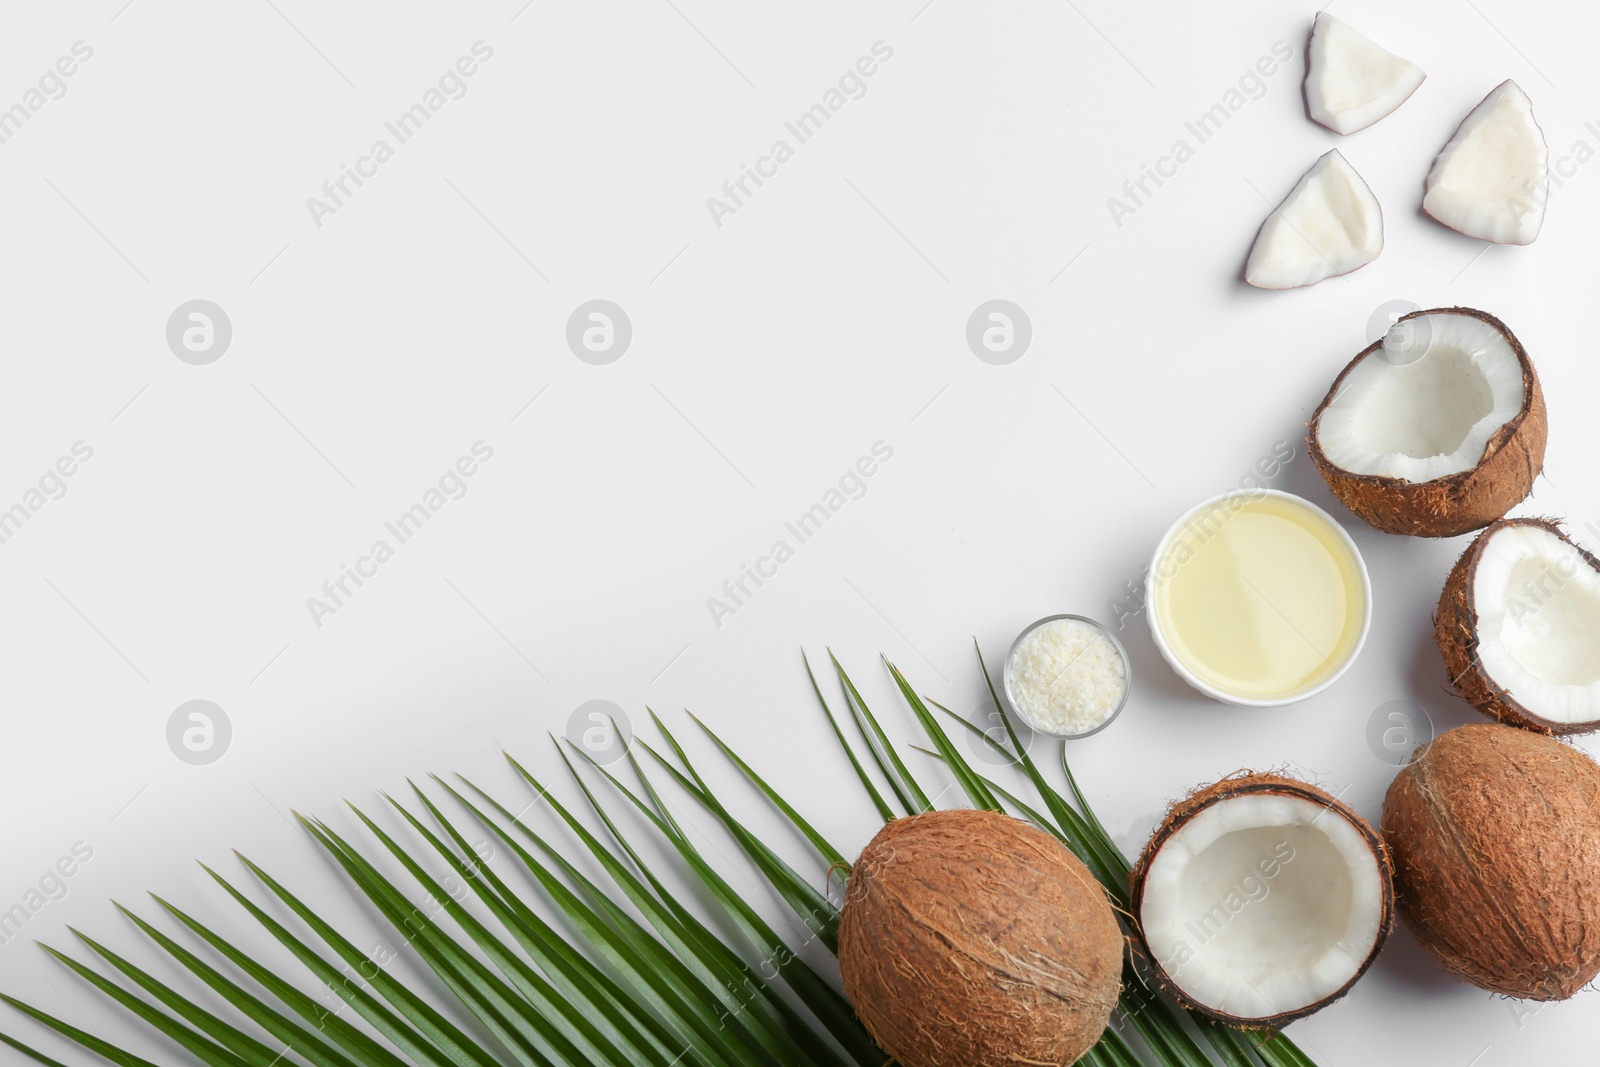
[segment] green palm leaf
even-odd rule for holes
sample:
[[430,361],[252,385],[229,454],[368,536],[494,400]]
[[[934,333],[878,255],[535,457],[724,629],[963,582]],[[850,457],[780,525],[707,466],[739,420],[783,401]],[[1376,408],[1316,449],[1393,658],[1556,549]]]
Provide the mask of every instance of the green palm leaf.
[[[690,717],[744,783],[778,812],[806,846],[816,869],[800,871],[733,814],[743,806],[712,788],[672,729],[651,711],[660,746],[642,741],[626,754],[632,785],[578,749],[578,762],[558,743],[558,753],[601,829],[595,833],[518,761],[509,762],[553,827],[541,832],[509,805],[468,780],[431,779],[438,796],[411,782],[417,809],[385,796],[399,829],[392,831],[352,804],[351,814],[376,854],[324,821],[297,815],[300,825],[447,993],[409,984],[361,951],[300,898],[242,855],[239,861],[287,916],[281,921],[210,867],[206,873],[300,968],[283,972],[169,902],[155,897],[175,933],[118,906],[159,959],[176,966],[178,985],[74,929],[104,970],[46,946],[53,959],[160,1040],[207,1067],[508,1067],[889,1067],[840,992],[835,975],[802,959],[803,942],[814,940],[836,953],[839,907],[824,888],[851,873],[847,857],[707,725]],[[1128,905],[1128,864],[1091,809],[1061,750],[1062,789],[1051,783],[1004,716],[1006,738],[998,739],[916,691],[901,670],[884,661],[923,744],[910,745],[948,773],[948,786],[931,790],[911,769],[880,719],[832,651],[828,652],[855,735],[849,738],[806,661],[807,675],[830,728],[874,812],[882,819],[929,810],[954,789],[972,806],[1012,811],[1040,825],[1083,859],[1124,914]],[[1130,959],[1121,1009],[1101,1040],[1081,1061],[1089,1067],[1313,1067],[1283,1035],[1252,1035],[1193,1016],[1147,987]],[[801,930],[799,945],[786,938],[685,832],[678,804],[706,811]],[[2,993],[0,1000],[65,1042],[119,1067],[162,1066]],[[1009,784],[970,765],[943,722],[974,732],[1011,765]],[[601,794],[632,812],[672,861],[650,864]],[[68,1064],[2,1032],[0,1044],[43,1067]],[[479,824],[499,846],[487,860],[469,842],[462,819]],[[335,993],[341,1010],[332,1010],[306,990],[309,984]],[[200,1005],[188,981],[221,999],[217,1011]],[[534,892],[515,888],[503,871],[518,869]],[[395,862],[404,877],[380,871],[377,854]],[[579,855],[598,866],[593,878],[570,859]],[[206,959],[179,938],[205,945]]]

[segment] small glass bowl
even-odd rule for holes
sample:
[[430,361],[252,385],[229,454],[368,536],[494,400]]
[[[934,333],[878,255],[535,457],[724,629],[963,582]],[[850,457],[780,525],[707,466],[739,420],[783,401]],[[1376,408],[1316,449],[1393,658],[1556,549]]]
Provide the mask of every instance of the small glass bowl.
[[[1097,620],[1074,614],[1056,614],[1039,619],[1023,629],[1008,649],[1002,668],[1002,686],[1008,707],[1018,722],[1039,735],[1066,740],[1086,738],[1103,730],[1117,718],[1126,705],[1132,686],[1132,676],[1130,660],[1123,645],[1112,631]],[[1013,692],[1012,662],[1021,643],[1040,626],[1063,620],[1069,620],[1084,624],[1097,630],[1109,639],[1122,662],[1124,673],[1124,690],[1122,697],[1101,722],[1087,730],[1075,733],[1059,733],[1041,728],[1023,711]]]

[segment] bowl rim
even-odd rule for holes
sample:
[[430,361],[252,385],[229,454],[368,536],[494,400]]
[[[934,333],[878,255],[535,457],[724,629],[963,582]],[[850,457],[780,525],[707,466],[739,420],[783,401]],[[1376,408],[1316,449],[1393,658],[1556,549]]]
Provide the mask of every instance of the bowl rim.
[[[1074,740],[1088,737],[1105,729],[1119,716],[1127,704],[1132,690],[1132,666],[1126,648],[1111,629],[1096,619],[1072,613],[1060,613],[1046,616],[1036,620],[1022,629],[1008,648],[1001,667],[1002,689],[1008,709],[1019,722],[1037,735],[1062,740]],[[1020,707],[1012,692],[1012,678],[1011,663],[1021,643],[1033,632],[1047,623],[1068,620],[1087,624],[1108,638],[1117,652],[1124,668],[1124,689],[1120,700],[1101,722],[1086,731],[1063,733],[1045,729],[1036,724]]]
[[[1301,496],[1282,490],[1264,487],[1259,489],[1239,488],[1220,493],[1199,502],[1183,512],[1168,528],[1157,543],[1146,572],[1144,585],[1145,609],[1152,638],[1164,660],[1191,687],[1217,701],[1242,707],[1277,707],[1300,702],[1320,694],[1342,679],[1362,651],[1369,635],[1373,614],[1372,582],[1363,555],[1346,528],[1326,510]],[[1347,549],[1355,563],[1363,597],[1363,610],[1359,632],[1347,655],[1324,679],[1309,688],[1270,698],[1252,697],[1227,691],[1200,678],[1177,655],[1163,631],[1156,607],[1157,580],[1161,562],[1177,534],[1199,513],[1235,498],[1261,499],[1274,496],[1304,509],[1321,520]]]

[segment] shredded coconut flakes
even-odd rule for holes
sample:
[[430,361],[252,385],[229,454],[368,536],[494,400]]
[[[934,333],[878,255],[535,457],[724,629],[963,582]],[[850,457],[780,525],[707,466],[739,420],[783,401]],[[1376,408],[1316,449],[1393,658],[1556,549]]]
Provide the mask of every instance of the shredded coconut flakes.
[[1035,729],[1054,734],[1075,734],[1089,731],[1105,722],[1120,705],[1127,690],[1127,668],[1115,642],[1095,625],[1073,619],[1056,619],[1035,628],[1021,640],[1006,664],[1007,689],[1017,710]]

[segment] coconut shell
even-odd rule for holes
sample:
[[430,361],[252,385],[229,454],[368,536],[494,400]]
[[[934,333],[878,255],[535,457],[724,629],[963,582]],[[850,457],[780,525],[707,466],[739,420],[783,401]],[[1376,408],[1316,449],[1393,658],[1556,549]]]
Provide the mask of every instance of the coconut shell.
[[1426,950],[1448,970],[1485,989],[1511,997],[1545,1001],[1568,998],[1600,974],[1600,766],[1584,754],[1555,739],[1500,724],[1482,723],[1457,726],[1419,748],[1389,787],[1381,826],[1394,856],[1401,915]]
[[1318,441],[1321,417],[1355,367],[1382,347],[1381,339],[1360,352],[1337,377],[1309,422],[1308,452],[1319,473],[1342,503],[1374,527],[1389,533],[1431,537],[1449,537],[1477,530],[1500,518],[1528,496],[1543,465],[1547,436],[1547,411],[1539,381],[1525,348],[1500,320],[1484,312],[1460,306],[1416,311],[1401,317],[1398,322],[1429,314],[1452,313],[1476,317],[1504,335],[1521,365],[1524,389],[1522,408],[1488,440],[1482,457],[1473,469],[1419,484],[1394,477],[1359,474],[1339,468],[1326,457]]
[[1029,823],[995,812],[950,809],[892,820],[865,847],[851,874],[839,926],[839,958],[845,992],[872,1038],[903,1067],[1012,1067],[1072,1064],[1099,1040],[1119,996],[1125,943],[1110,901],[1087,868],[1057,840]]
[[1382,913],[1378,934],[1371,954],[1346,984],[1328,996],[1296,1011],[1263,1018],[1246,1018],[1223,1013],[1192,1001],[1162,966],[1140,933],[1141,952],[1159,984],[1183,1006],[1236,1026],[1274,1030],[1313,1013],[1344,996],[1375,959],[1395,924],[1395,893],[1392,881],[1392,865],[1382,836],[1354,810],[1314,785],[1278,774],[1243,771],[1198,790],[1170,806],[1165,817],[1147,843],[1131,874],[1132,908],[1136,917],[1142,914],[1146,877],[1157,854],[1185,823],[1213,804],[1237,797],[1254,794],[1271,794],[1302,798],[1326,807],[1329,811],[1350,823],[1367,841],[1377,859],[1382,885]]
[[1556,722],[1543,718],[1522,705],[1487,674],[1479,656],[1478,615],[1472,578],[1490,538],[1503,529],[1515,526],[1531,526],[1544,529],[1572,545],[1586,564],[1600,572],[1600,560],[1566,537],[1555,520],[1520,518],[1497,521],[1478,535],[1453,567],[1442,591],[1435,619],[1435,637],[1452,685],[1456,692],[1480,711],[1501,722],[1546,734],[1559,735],[1591,732],[1600,726],[1598,721]]

